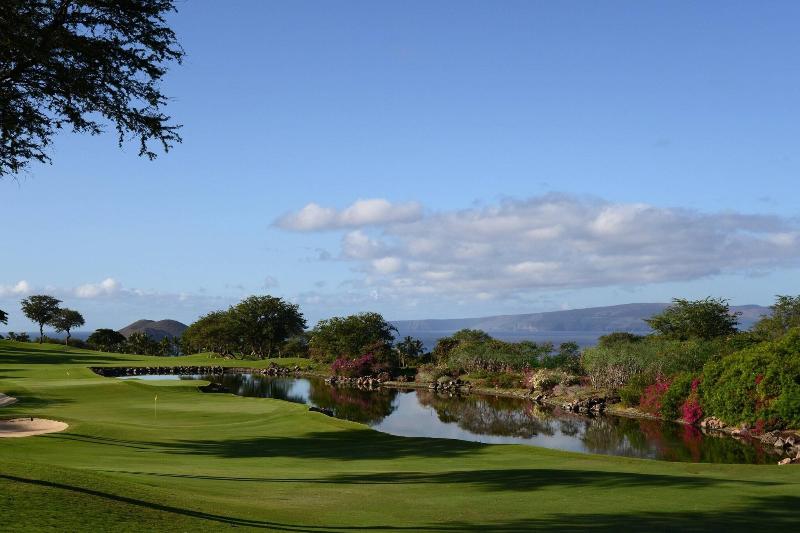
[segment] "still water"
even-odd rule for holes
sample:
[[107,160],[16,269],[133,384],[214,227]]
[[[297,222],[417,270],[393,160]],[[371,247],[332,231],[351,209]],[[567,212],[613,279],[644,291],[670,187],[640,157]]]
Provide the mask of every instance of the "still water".
[[706,435],[694,427],[663,421],[610,416],[585,416],[564,411],[558,408],[544,407],[525,399],[475,395],[454,396],[438,394],[426,389],[403,390],[384,388],[373,390],[329,386],[321,379],[274,377],[246,374],[225,374],[205,376],[132,376],[127,378],[150,380],[179,379],[200,379],[221,384],[233,393],[243,396],[272,398],[330,409],[336,417],[363,423],[379,431],[399,436],[445,438],[500,444],[524,444],[569,451],[686,462],[774,464],[778,458],[767,451],[756,441],[740,441],[724,435]]

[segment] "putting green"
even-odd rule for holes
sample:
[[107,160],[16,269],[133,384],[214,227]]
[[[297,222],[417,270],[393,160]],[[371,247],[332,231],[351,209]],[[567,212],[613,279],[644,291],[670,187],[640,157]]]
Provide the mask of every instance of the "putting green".
[[[303,406],[275,400],[200,393],[196,382],[119,380],[95,375],[89,366],[242,364],[201,355],[169,359],[92,352],[56,346],[0,341],[0,391],[19,400],[0,409],[0,418],[32,416],[66,422],[70,426],[63,432],[18,439],[0,439],[0,530],[138,531],[255,530],[340,532],[369,530],[430,531],[509,531],[542,529],[729,530],[790,526],[800,524],[800,468],[792,466],[719,465],[674,463],[568,453],[516,445],[498,446],[448,440],[394,437],[376,432],[361,425],[310,412]],[[282,360],[292,366],[299,360]]]

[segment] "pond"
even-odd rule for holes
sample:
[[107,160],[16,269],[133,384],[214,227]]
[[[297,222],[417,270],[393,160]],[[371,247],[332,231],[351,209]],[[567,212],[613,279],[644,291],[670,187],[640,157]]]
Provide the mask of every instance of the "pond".
[[366,424],[376,430],[397,436],[446,438],[497,444],[524,444],[569,451],[687,462],[775,464],[779,458],[773,452],[762,447],[759,441],[738,440],[723,434],[705,434],[695,427],[669,422],[604,415],[590,416],[575,414],[556,408],[542,406],[526,399],[479,395],[450,396],[423,389],[404,390],[384,387],[374,390],[330,386],[321,379],[307,378],[272,377],[253,374],[224,374],[203,376],[154,375],[144,376],[128,376],[122,379],[198,379],[218,383],[237,395],[278,399],[328,409],[337,417]]

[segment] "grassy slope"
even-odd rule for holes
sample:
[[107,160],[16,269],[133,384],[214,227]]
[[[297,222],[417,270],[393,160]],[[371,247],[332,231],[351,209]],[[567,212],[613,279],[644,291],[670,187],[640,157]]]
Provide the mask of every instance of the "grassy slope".
[[[601,529],[746,529],[754,524],[778,526],[800,522],[800,470],[795,467],[682,464],[564,453],[523,446],[493,446],[446,440],[401,438],[378,433],[356,424],[308,412],[303,406],[274,400],[200,393],[193,382],[142,383],[97,377],[86,366],[116,364],[129,365],[164,364],[165,360],[0,341],[0,391],[18,397],[21,401],[0,411],[2,417],[31,414],[63,420],[71,424],[67,432],[23,439],[0,439],[0,530],[19,531],[55,528],[66,530],[168,530],[271,529],[288,531],[423,530],[446,531],[501,531],[583,527]],[[168,361],[175,364],[220,364],[201,355]]]

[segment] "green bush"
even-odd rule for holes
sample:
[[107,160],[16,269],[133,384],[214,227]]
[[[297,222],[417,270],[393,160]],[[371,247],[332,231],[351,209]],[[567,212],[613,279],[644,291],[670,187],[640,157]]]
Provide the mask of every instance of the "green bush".
[[630,342],[621,342],[608,346],[597,346],[584,350],[581,363],[595,386],[605,388],[620,389],[632,379],[639,376],[652,383],[658,375],[667,376],[682,372],[696,373],[700,371],[707,362],[720,357],[729,350],[725,339],[702,340],[696,339],[686,341],[672,340],[657,336],[650,336],[641,340]]
[[777,425],[800,428],[800,329],[795,328],[780,340],[762,343],[708,363],[704,369],[701,393],[705,410],[731,424],[744,422],[750,424],[761,422],[772,426]]
[[676,420],[681,417],[681,409],[684,403],[692,391],[692,383],[694,379],[692,375],[687,373],[683,373],[675,376],[672,380],[667,390],[661,399],[661,404],[660,415],[664,418],[670,420]]
[[518,371],[539,366],[542,358],[552,351],[552,347],[549,343],[539,344],[527,341],[513,343],[494,339],[481,341],[460,343],[449,352],[446,359],[443,363],[451,370],[457,372],[473,372],[478,371],[501,372],[511,372]]
[[627,406],[634,407],[639,405],[642,395],[646,387],[651,384],[647,376],[642,375],[638,375],[633,377],[622,387],[618,391],[622,402]]

